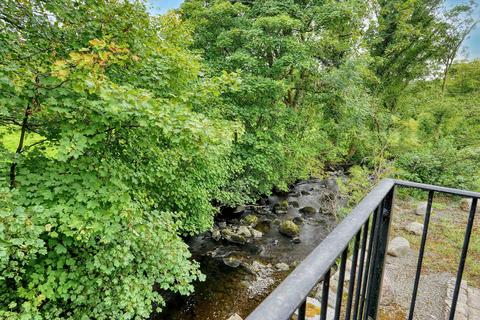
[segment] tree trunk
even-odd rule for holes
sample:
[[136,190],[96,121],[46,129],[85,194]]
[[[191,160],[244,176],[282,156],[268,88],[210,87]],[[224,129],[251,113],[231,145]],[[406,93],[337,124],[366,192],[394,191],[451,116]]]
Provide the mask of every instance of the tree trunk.
[[21,132],[18,145],[12,162],[10,168],[10,188],[15,188],[16,186],[17,162],[17,159],[23,150],[24,146],[25,137],[28,125],[28,119],[31,112],[31,108],[29,103],[26,108],[25,111],[24,116],[21,127]]

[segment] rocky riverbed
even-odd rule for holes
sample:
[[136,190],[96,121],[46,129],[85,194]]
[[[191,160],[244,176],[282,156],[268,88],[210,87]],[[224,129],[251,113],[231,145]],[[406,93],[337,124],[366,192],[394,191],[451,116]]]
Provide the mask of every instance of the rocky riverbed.
[[200,262],[202,271],[207,277],[207,281],[195,284],[195,293],[188,297],[174,297],[168,300],[167,306],[162,314],[152,316],[153,319],[186,320],[223,320],[236,313],[243,317],[253,310],[260,301],[278,285],[299,262],[305,258],[312,249],[320,243],[337,224],[336,213],[342,202],[339,195],[336,176],[324,180],[314,179],[297,183],[286,194],[278,194],[261,200],[256,204],[237,208],[231,212],[220,215],[211,231],[191,239],[189,243],[194,258]]

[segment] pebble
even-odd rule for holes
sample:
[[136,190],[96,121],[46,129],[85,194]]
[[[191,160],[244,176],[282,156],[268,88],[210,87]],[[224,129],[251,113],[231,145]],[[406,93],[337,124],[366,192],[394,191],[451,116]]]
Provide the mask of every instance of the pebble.
[[297,244],[301,243],[301,239],[299,237],[295,237],[292,239],[292,243]]
[[295,224],[300,225],[304,222],[304,219],[302,217],[298,216],[296,218],[295,216],[292,220]]

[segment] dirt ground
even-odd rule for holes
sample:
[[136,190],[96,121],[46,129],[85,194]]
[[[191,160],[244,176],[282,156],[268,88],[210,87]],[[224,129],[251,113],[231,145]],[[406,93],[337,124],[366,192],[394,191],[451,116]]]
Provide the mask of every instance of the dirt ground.
[[[463,243],[468,213],[459,208],[459,198],[448,198],[435,198],[432,210],[420,280],[414,318],[420,320],[441,320],[445,319],[444,308],[448,281],[455,276],[460,258],[460,254]],[[421,239],[421,235],[415,235],[406,231],[405,227],[412,222],[424,223],[424,216],[415,215],[416,208],[422,201],[405,198],[396,198],[390,234],[390,239],[399,236],[406,238],[410,243],[411,249],[409,253],[402,257],[387,257],[385,273],[392,281],[395,293],[396,304],[382,308],[378,317],[383,320],[392,319],[405,319],[409,311]],[[463,279],[467,280],[470,286],[479,287],[480,283],[480,235],[480,219],[477,219],[474,225]]]

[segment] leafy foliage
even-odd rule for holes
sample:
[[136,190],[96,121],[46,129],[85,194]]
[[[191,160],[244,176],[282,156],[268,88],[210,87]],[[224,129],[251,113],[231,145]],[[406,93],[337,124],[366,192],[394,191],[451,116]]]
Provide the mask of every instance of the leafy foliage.
[[359,145],[368,146],[369,118],[368,96],[363,92],[362,75],[365,71],[365,61],[355,55],[355,44],[360,35],[359,29],[365,9],[362,1],[351,0],[343,2],[313,2],[306,6],[300,1],[255,1],[250,3],[232,2],[224,0],[202,1],[193,0],[184,3],[181,9],[182,16],[194,27],[194,40],[193,47],[202,51],[209,73],[216,74],[223,71],[238,72],[241,80],[236,91],[223,94],[229,108],[220,110],[201,105],[196,109],[213,116],[245,123],[245,134],[236,140],[232,157],[235,165],[228,184],[224,189],[222,202],[232,204],[255,199],[276,187],[283,189],[296,179],[320,172],[323,167],[339,161]]
[[410,146],[406,143],[395,148],[398,155],[397,166],[402,169],[402,177],[411,180],[470,189],[478,189],[480,173],[478,166],[480,145],[476,137],[480,135],[478,102],[480,98],[479,87],[475,85],[478,81],[480,63],[477,61],[456,63],[452,66],[450,78],[446,82],[447,91],[442,95],[442,84],[440,79],[428,81],[419,81],[402,96],[399,103],[401,112],[399,116],[415,124],[415,128],[402,128],[397,126],[394,131],[396,136],[409,136],[409,142],[415,141]]
[[[78,3],[26,1],[19,5],[14,1],[2,2],[2,24],[1,103],[2,133],[16,138],[15,149],[2,145],[2,178],[3,192],[1,218],[0,293],[1,318],[94,318],[98,319],[148,317],[155,305],[162,306],[162,297],[153,287],[187,294],[193,290],[191,282],[202,277],[180,235],[204,231],[210,227],[215,210],[210,203],[227,176],[226,166],[234,124],[219,120],[212,121],[190,109],[188,105],[201,98],[215,100],[216,85],[206,85],[199,77],[199,58],[181,44],[189,38],[188,29],[175,28],[181,23],[175,15],[150,19],[142,4],[116,1]],[[24,139],[35,132],[37,139]]]
[[[479,62],[453,64],[452,56],[469,30],[471,6],[461,6],[439,15],[442,1],[342,1],[270,0],[266,1],[186,0],[179,11],[155,17],[149,15],[143,2],[116,0],[84,1],[5,0],[0,3],[0,255],[0,317],[7,319],[145,319],[164,303],[161,291],[189,294],[193,289],[192,282],[203,278],[182,237],[209,230],[218,207],[245,203],[310,175],[321,175],[326,168],[338,166],[350,168],[350,179],[343,186],[354,204],[377,178],[396,172],[402,177],[418,181],[478,189],[479,142],[471,137],[479,136]],[[447,61],[441,80],[433,74]]]

